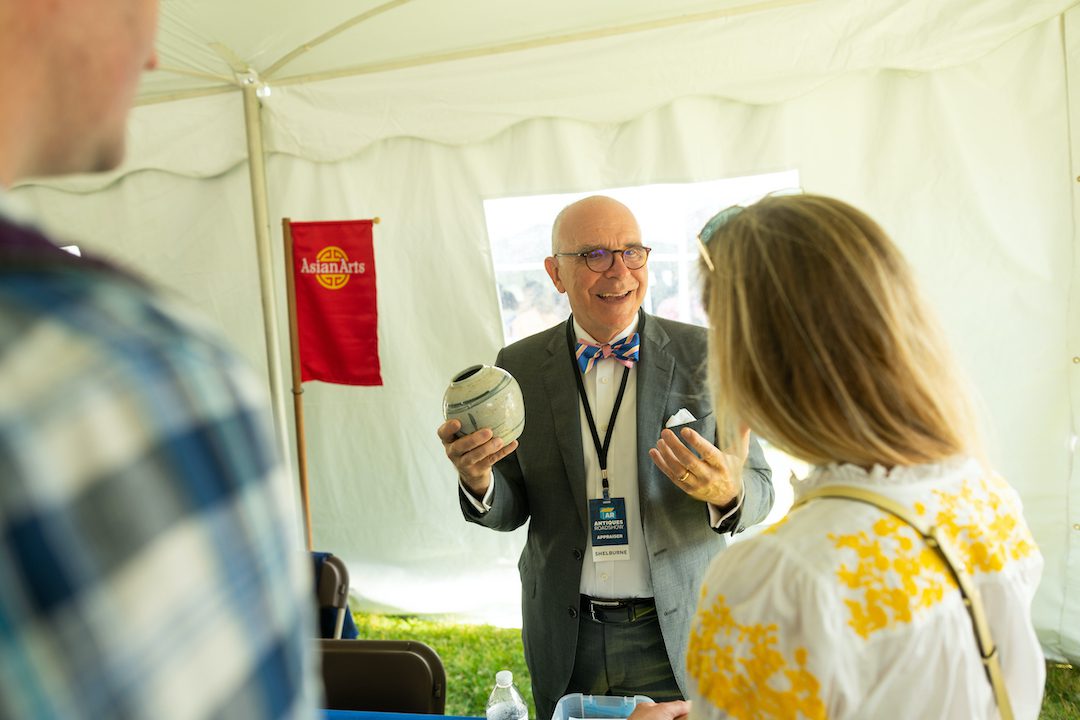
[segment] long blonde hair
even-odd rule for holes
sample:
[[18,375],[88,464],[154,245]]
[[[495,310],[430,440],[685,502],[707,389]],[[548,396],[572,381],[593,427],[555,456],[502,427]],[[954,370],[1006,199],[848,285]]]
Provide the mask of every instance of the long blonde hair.
[[719,428],[732,435],[743,422],[780,449],[814,464],[845,462],[860,465],[910,465],[936,461],[965,451],[978,452],[977,430],[970,403],[940,330],[920,296],[907,263],[880,227],[864,213],[836,199],[813,195],[768,197],[736,214],[705,240],[715,271],[706,271],[704,302],[711,324],[709,365]]

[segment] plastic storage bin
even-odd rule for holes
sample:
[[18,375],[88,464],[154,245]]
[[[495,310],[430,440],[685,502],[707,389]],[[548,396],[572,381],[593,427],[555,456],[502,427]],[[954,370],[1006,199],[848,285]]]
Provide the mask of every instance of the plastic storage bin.
[[551,720],[594,719],[626,719],[638,704],[644,702],[652,702],[651,698],[640,695],[630,697],[614,696],[585,695],[581,693],[574,693],[565,696],[558,701]]

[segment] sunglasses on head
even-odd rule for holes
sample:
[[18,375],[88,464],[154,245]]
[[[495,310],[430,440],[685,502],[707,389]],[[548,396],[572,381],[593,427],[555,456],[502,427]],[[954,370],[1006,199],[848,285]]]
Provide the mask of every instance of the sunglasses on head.
[[[707,221],[697,236],[699,253],[710,272],[715,272],[715,267],[709,254],[707,246],[717,232],[730,222],[746,208],[755,203],[749,203],[745,205],[739,204],[733,205],[719,211]],[[754,201],[755,202],[765,198],[804,194],[802,188],[788,188],[774,191],[766,194]]]

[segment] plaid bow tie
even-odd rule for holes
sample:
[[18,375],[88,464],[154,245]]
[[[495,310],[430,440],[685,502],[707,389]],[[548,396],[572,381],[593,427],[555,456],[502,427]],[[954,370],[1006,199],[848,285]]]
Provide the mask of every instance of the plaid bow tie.
[[605,344],[599,345],[586,342],[579,338],[576,350],[576,355],[578,366],[583,374],[587,373],[595,364],[598,360],[611,357],[628,368],[632,367],[639,358],[639,334],[635,333],[614,344]]

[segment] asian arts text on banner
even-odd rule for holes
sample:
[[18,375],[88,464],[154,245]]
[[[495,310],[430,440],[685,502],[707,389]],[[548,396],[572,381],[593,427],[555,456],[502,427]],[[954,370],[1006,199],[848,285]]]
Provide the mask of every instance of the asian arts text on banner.
[[297,329],[302,381],[316,380],[339,384],[373,386],[382,384],[378,351],[376,281],[371,220],[348,221],[292,222],[291,226]]

